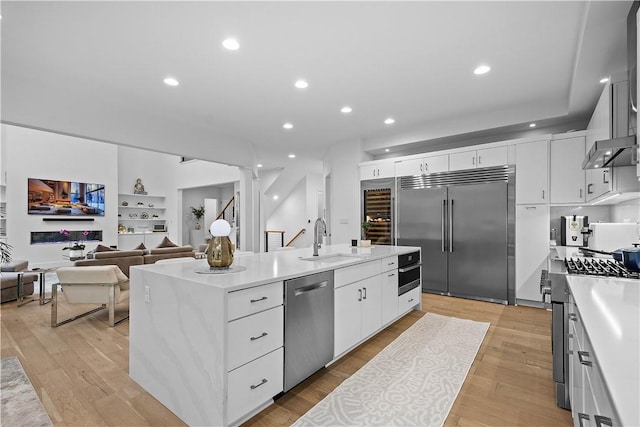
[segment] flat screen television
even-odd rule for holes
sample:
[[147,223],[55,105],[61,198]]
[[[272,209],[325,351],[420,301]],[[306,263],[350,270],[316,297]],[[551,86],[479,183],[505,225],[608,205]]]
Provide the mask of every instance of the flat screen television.
[[104,216],[105,200],[104,185],[100,184],[44,179],[28,178],[28,214],[33,215],[76,216]]

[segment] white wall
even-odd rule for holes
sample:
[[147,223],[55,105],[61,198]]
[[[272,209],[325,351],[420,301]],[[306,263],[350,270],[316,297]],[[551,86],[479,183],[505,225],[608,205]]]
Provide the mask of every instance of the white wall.
[[634,199],[611,206],[611,218],[612,222],[640,222],[640,199]]
[[[117,245],[118,156],[117,146],[89,140],[3,124],[1,128],[4,151],[6,156],[7,242],[14,247],[13,259],[28,259],[31,267],[63,260],[62,243],[30,245],[30,231],[57,231],[63,228],[71,230],[103,230],[103,245]],[[45,222],[42,216],[27,214],[27,178],[36,178],[105,184],[105,217],[97,217],[91,222],[79,222],[65,221]]]
[[349,243],[353,239],[360,239],[360,189],[359,164],[362,160],[362,153],[360,141],[351,141],[332,145],[329,149],[324,159],[324,175],[331,175],[331,188],[329,192],[331,199],[330,204],[332,211],[330,217],[330,224],[328,224],[332,244]]
[[[307,198],[307,191],[306,178],[300,180],[293,190],[277,207],[272,214],[266,221],[266,230],[280,230],[285,231],[284,240],[285,245],[299,230],[308,226],[306,213],[305,210]],[[308,246],[308,229],[307,233],[299,238],[293,245],[296,247],[304,247]]]

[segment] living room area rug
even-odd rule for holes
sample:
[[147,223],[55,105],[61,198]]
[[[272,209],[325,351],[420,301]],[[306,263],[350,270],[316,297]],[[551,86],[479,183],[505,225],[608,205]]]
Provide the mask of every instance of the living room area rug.
[[306,426],[438,426],[443,425],[468,373],[490,324],[427,313],[352,376],[347,379],[292,425],[299,427]]
[[37,394],[17,357],[11,356],[0,360],[0,375],[1,379],[0,392],[1,407],[0,420],[2,426],[10,426],[14,427],[23,426],[54,426],[43,407],[41,402]]

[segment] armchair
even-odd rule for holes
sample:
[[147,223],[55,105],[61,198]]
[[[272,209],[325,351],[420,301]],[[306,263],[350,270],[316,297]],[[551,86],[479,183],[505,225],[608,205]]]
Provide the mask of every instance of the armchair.
[[[109,311],[109,326],[114,326],[124,320],[128,319],[129,315],[115,322],[115,305],[129,299],[129,280],[117,265],[106,265],[104,266],[69,267],[59,268],[56,273],[60,282],[52,286],[51,326],[56,327],[98,311],[108,307]],[[59,322],[57,318],[58,300],[58,289],[59,285],[68,303],[93,304],[102,304],[100,307]]]

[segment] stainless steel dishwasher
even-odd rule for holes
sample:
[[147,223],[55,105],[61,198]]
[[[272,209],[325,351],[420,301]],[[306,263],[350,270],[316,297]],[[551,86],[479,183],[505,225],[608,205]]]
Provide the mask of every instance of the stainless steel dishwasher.
[[285,281],[284,383],[284,392],[289,390],[323,367],[333,359],[334,335],[334,275],[332,270]]

